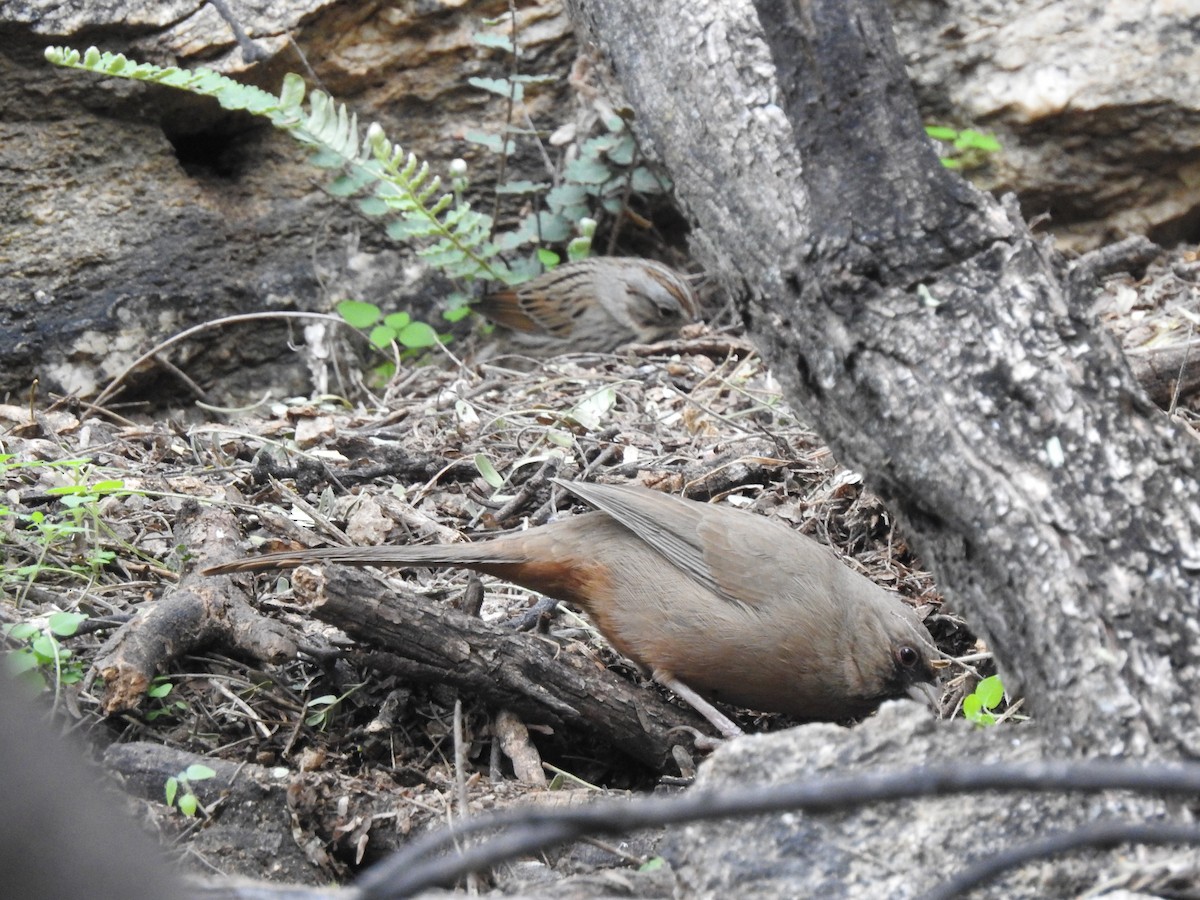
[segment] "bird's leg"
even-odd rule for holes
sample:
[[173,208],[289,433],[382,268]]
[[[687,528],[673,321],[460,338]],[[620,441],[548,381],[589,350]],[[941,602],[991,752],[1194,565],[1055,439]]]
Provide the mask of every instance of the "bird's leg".
[[555,612],[559,604],[557,599],[544,595],[543,594],[533,606],[526,610],[512,622],[512,627],[517,631],[543,631],[547,630],[542,626],[543,619],[548,620]]
[[687,702],[716,728],[726,739],[742,735],[743,731],[731,720],[705,699],[692,689],[668,673],[661,671],[655,671],[652,676],[657,682],[671,690]]

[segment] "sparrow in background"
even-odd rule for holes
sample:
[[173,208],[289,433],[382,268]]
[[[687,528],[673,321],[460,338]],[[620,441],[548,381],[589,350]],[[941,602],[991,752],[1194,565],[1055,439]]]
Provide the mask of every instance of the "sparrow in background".
[[685,277],[659,262],[639,258],[617,257],[596,257],[563,264],[518,286],[489,293],[473,304],[473,308],[490,320],[507,329],[513,350],[540,357],[570,352],[608,352],[628,343],[648,343],[677,333],[680,327],[697,319],[700,311],[698,298]]

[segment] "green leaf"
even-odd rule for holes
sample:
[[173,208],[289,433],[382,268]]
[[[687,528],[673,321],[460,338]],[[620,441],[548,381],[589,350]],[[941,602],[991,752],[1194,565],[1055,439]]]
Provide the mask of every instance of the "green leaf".
[[582,185],[570,182],[566,182],[550,190],[546,195],[545,201],[551,210],[560,210],[565,207],[584,203],[588,196],[587,191]]
[[536,250],[536,255],[543,268],[547,271],[551,270],[560,264],[561,260],[560,256],[553,251],[545,248],[540,248]]
[[5,666],[13,677],[19,677],[28,672],[36,671],[40,665],[37,657],[30,648],[26,647],[11,652],[5,655]]
[[581,184],[602,184],[610,179],[612,173],[608,165],[599,160],[580,157],[568,162],[563,174],[565,179]]
[[152,684],[147,690],[147,695],[152,698],[157,699],[161,699],[169,695],[173,689],[173,684],[169,682],[158,682]]
[[428,221],[420,219],[398,219],[389,223],[386,230],[390,238],[399,242],[407,241],[413,238],[421,238],[430,236],[437,233],[435,228]]
[[165,786],[165,792],[166,802],[168,806],[173,806],[179,785],[178,779],[173,776],[167,779]]
[[638,167],[631,172],[630,179],[631,187],[635,192],[645,194],[658,194],[670,189],[671,182],[664,176],[660,175],[645,167]]
[[438,343],[438,335],[432,327],[423,322],[412,322],[399,333],[398,340],[401,345],[408,348],[421,348],[433,346]]
[[202,764],[193,764],[188,766],[184,773],[184,775],[188,781],[197,781],[209,779],[216,776],[216,772],[212,769]]
[[604,416],[615,406],[616,392],[612,387],[605,387],[593,393],[572,407],[570,415],[578,424],[590,431],[595,431],[601,426]]
[[958,136],[958,131],[950,127],[932,125],[924,127],[927,135],[935,140],[949,143],[954,141]]
[[504,480],[499,474],[490,460],[486,455],[480,453],[475,455],[474,460],[477,469],[488,485],[494,489],[498,489],[503,486]]
[[626,133],[611,147],[605,153],[606,157],[613,163],[617,165],[626,166],[632,163],[636,149],[636,144],[631,134]]
[[378,349],[385,349],[394,343],[396,336],[396,332],[392,329],[382,324],[376,326],[369,331],[368,339],[371,344]]
[[485,147],[497,155],[504,154],[511,154],[515,148],[515,142],[511,139],[506,142],[502,141],[501,136],[476,130],[467,130],[464,135],[464,139],[471,143],[477,144]]
[[56,635],[63,637],[74,635],[78,629],[79,625],[89,617],[84,614],[65,612],[59,612],[49,616],[47,620],[49,629]]
[[280,106],[285,107],[299,107],[304,98],[306,90],[305,82],[298,74],[288,73],[284,77],[280,97]]
[[994,675],[983,679],[975,688],[974,695],[978,696],[983,706],[990,710],[995,708],[1002,702],[1004,693],[1002,682],[999,676]]
[[498,95],[505,98],[510,98],[517,103],[522,102],[524,97],[524,90],[521,84],[512,82],[507,79],[498,79],[479,77],[471,77],[467,79],[468,83],[475,87]]
[[334,178],[326,185],[326,189],[332,196],[341,198],[350,197],[360,192],[371,179],[362,173],[347,173]]
[[42,633],[30,643],[30,647],[41,663],[51,663],[57,658],[62,656],[62,651],[57,641],[53,636]]
[[383,324],[397,333],[407,326],[412,320],[409,313],[402,311],[388,314],[384,317]]
[[[70,490],[64,490],[62,496],[62,504],[69,509],[78,509],[89,506],[95,503],[98,499],[97,495],[91,492],[89,488],[85,486],[75,486]],[[56,489],[50,489],[49,493]]]
[[321,148],[307,158],[308,163],[318,168],[327,169],[340,169],[345,163],[344,157],[328,148]]
[[1000,143],[994,136],[973,130],[967,129],[960,132],[954,142],[954,146],[959,149],[972,149],[984,152],[998,152],[1001,148]]
[[30,623],[16,623],[5,627],[7,635],[17,641],[24,641],[29,639],[40,633],[39,629]]
[[65,498],[77,495],[84,494],[89,492],[89,488],[84,485],[66,485],[47,488],[46,493],[47,495],[64,497]]
[[568,244],[567,249],[568,259],[573,262],[588,258],[590,256],[592,245],[592,238],[588,236],[573,238]]
[[190,818],[194,817],[198,808],[198,799],[193,793],[188,793],[179,798],[178,805],[178,809],[186,816]]
[[592,160],[598,159],[608,151],[619,145],[624,139],[623,135],[615,134],[607,134],[593,137],[584,142],[580,148],[581,157]]
[[977,694],[973,694],[964,698],[962,706],[962,710],[965,718],[981,726],[987,726],[995,724],[995,717],[988,713],[982,711],[982,702]]
[[518,180],[499,185],[495,189],[496,194],[513,195],[524,195],[534,193],[548,189],[550,184],[542,182],[534,182],[526,180]]
[[500,34],[477,32],[472,35],[472,40],[481,46],[503,50],[509,53],[514,53],[515,49],[512,40],[508,35]]
[[379,321],[381,313],[380,308],[373,304],[359,301],[345,300],[336,305],[336,310],[349,325],[356,328],[367,328]]
[[543,213],[539,218],[541,229],[541,241],[556,243],[569,239],[572,231],[572,222],[565,216],[556,216]]
[[360,210],[364,215],[372,218],[388,214],[391,210],[390,204],[378,197],[365,197],[358,201],[358,205]]
[[108,565],[115,561],[117,555],[115,551],[97,549],[91,552],[87,557],[88,565],[98,569]]

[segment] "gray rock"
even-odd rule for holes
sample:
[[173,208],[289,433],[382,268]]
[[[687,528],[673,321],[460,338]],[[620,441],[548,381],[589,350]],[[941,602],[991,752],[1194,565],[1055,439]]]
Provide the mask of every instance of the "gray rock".
[[[971,864],[999,850],[1098,821],[1148,822],[1165,819],[1169,805],[1161,800],[1118,793],[1094,794],[977,793],[880,804],[824,815],[787,813],[744,820],[693,824],[670,832],[662,850],[678,878],[678,895],[693,898],[908,898],[920,896]],[[985,729],[963,721],[939,722],[915,704],[896,701],[853,729],[815,724],[778,733],[740,738],[719,748],[701,769],[696,789],[786,783],[822,775],[840,775],[975,759],[983,771],[991,761],[1037,761],[1050,754],[1036,726],[1007,724]],[[1077,896],[1098,885],[1144,884],[1148,876],[1171,867],[1195,870],[1196,852],[1157,848],[1139,854],[1133,871],[1127,865],[1129,854],[1090,852],[1029,864],[970,896],[1000,898]]]
[[926,122],[995,131],[1004,147],[992,165],[978,174],[983,188],[1018,192],[1026,218],[1049,212],[1048,226],[1063,244],[1084,250],[1131,233],[1144,234],[1164,246],[1195,239],[1195,220],[1200,209],[1196,149],[1200,142],[1200,48],[1195,33],[1196,4],[1099,4],[1078,0],[982,2],[892,2],[898,42],[917,90]]

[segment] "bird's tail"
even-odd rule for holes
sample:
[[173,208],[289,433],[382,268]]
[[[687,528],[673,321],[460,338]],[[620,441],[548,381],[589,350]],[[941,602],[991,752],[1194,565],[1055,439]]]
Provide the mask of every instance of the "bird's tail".
[[280,552],[245,558],[212,566],[203,570],[203,574],[210,575],[290,569],[309,564],[332,563],[355,566],[395,566],[414,565],[434,567],[447,566],[470,566],[482,564],[517,564],[528,561],[525,554],[515,554],[493,546],[495,542],[475,544],[449,545],[409,545],[358,547],[336,547]]

